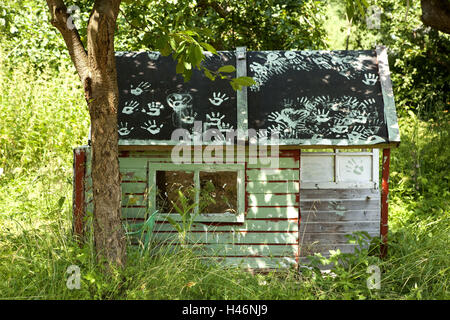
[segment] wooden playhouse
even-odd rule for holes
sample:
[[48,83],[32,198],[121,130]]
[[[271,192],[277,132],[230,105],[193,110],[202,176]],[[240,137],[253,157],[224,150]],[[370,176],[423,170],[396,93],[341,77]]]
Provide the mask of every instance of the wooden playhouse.
[[[152,236],[155,241],[172,244],[179,240],[178,233],[167,220],[167,216],[180,221],[180,214],[175,211],[172,202],[178,203],[178,190],[190,196],[194,204],[195,220],[187,237],[189,243],[200,249],[201,256],[213,256],[224,264],[256,269],[285,267],[302,263],[305,257],[317,252],[327,255],[330,249],[353,252],[354,244],[348,244],[345,236],[356,231],[365,231],[374,236],[381,236],[385,244],[387,237],[389,156],[390,148],[398,146],[400,139],[385,47],[378,47],[374,51],[246,51],[244,47],[214,55],[206,53],[204,67],[214,71],[225,65],[236,66],[231,77],[252,76],[257,84],[236,92],[226,79],[209,80],[203,72],[195,71],[187,84],[175,71],[175,63],[171,57],[165,57],[156,52],[116,52],[119,93],[118,131],[122,190],[122,212],[125,225],[140,222],[157,210],[156,221]],[[92,212],[92,197],[90,175],[90,146],[74,149],[74,230],[82,233],[82,221],[86,212]],[[382,186],[379,181],[379,149],[382,149]]]

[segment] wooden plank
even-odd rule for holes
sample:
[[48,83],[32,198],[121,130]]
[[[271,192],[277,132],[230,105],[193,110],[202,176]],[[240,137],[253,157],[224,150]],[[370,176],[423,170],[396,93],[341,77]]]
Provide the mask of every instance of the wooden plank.
[[359,199],[363,200],[370,199],[380,199],[380,194],[379,190],[373,189],[331,189],[327,190],[307,189],[301,189],[300,201],[324,200],[329,199],[329,200],[340,199],[340,200],[347,199]]
[[147,200],[146,196],[138,194],[139,195],[133,194],[122,194],[122,207],[139,206],[146,206],[147,204]]
[[369,221],[367,222],[310,222],[306,223],[302,222],[300,228],[300,232],[302,233],[306,232],[311,233],[323,233],[327,232],[332,233],[351,233],[357,231],[364,231],[374,233],[379,232],[379,221]]
[[298,218],[299,216],[298,207],[275,207],[271,208],[255,207],[249,207],[248,209],[246,218],[257,218],[261,219],[266,218]]
[[286,182],[270,182],[255,181],[247,183],[247,189],[246,189],[248,193],[294,193],[299,192],[299,183],[290,181]]
[[[133,168],[137,169],[142,168],[146,168],[147,162],[152,163],[173,163],[170,152],[166,153],[160,152],[158,153],[131,153],[126,157],[119,157],[120,168],[126,169]],[[245,158],[249,168],[257,169],[258,168],[265,168],[272,171],[271,169],[275,170],[279,168],[284,169],[299,169],[299,160],[292,157],[279,157],[275,154],[273,158],[277,158],[278,164],[276,168],[272,168],[270,163],[271,155],[267,158],[253,157],[248,157],[248,153]],[[219,157],[223,160],[221,164],[225,165],[230,164],[236,164],[237,159],[237,155],[236,151],[232,156],[234,162],[228,163],[226,151]],[[210,156],[202,156],[202,163],[212,163],[218,160],[214,155]],[[193,165],[194,163],[193,151],[191,155],[192,163]]]
[[326,257],[330,256],[330,250],[336,250],[334,251],[340,250],[342,254],[343,253],[354,253],[355,249],[359,246],[355,244],[327,244],[325,245],[313,244],[311,245],[305,245],[300,248],[300,256],[302,257],[306,257],[318,253],[322,254],[322,256]]
[[367,189],[376,188],[378,183],[373,181],[367,182],[355,182],[341,181],[339,182],[301,182],[301,188],[304,189],[316,189],[318,190],[323,189],[327,190],[332,189]]
[[295,194],[248,194],[248,205],[251,206],[291,206],[298,205],[298,196]]
[[[277,168],[294,168],[298,169],[299,167],[299,160],[294,158],[286,157],[282,157],[278,158],[278,164]],[[252,159],[248,162],[247,167],[248,168],[270,168],[272,164],[268,163],[264,163],[268,161],[267,160],[258,158],[259,159]]]
[[139,181],[147,181],[147,169],[145,165],[144,167],[140,168],[129,168],[121,167],[120,170],[121,177],[122,181],[134,181],[132,182]]
[[301,211],[301,223],[316,222],[332,222],[371,221],[380,221],[380,210],[351,210],[343,212],[329,211],[311,211]]
[[143,207],[139,208],[135,208],[125,207],[126,208],[122,208],[122,218],[139,218],[143,219],[146,218],[147,214],[147,208]]
[[[398,147],[399,142],[393,142],[389,143],[383,143],[372,145],[339,145],[339,146],[331,144],[311,145],[280,145],[278,146],[280,150],[297,150],[320,149],[325,149],[330,148],[332,149],[338,147],[343,150],[349,150],[365,148],[366,149],[371,149],[376,148],[380,149],[385,148]],[[119,151],[125,152],[150,151],[166,150],[170,151],[173,147],[172,145],[121,145],[119,141]],[[246,149],[248,148],[246,145]]]
[[381,257],[385,257],[387,253],[387,247],[388,225],[388,210],[389,188],[389,180],[390,158],[390,149],[383,149],[382,174],[382,185],[381,208],[380,231],[380,235],[382,240],[382,244],[380,252]]
[[84,219],[85,215],[85,180],[86,158],[86,148],[78,148],[74,149],[73,156],[73,168],[74,166],[73,180],[73,233],[75,237],[80,241],[84,236],[85,223]]
[[[221,223],[243,223],[245,219],[245,213],[237,214],[227,212],[225,213],[202,213],[196,214],[193,218],[194,222]],[[176,213],[158,213],[156,216],[156,221],[167,221],[167,217],[171,217],[175,221],[180,222],[184,219],[180,214]],[[152,207],[151,211],[154,209]]]
[[236,267],[248,269],[272,269],[287,268],[292,266],[296,264],[295,258],[289,257],[233,257],[227,257],[225,258],[208,258],[209,261],[214,261],[224,266],[231,267]]
[[[208,231],[210,232],[219,231],[278,231],[282,232],[287,231],[298,231],[298,220],[247,220],[241,224],[218,224],[200,223],[194,222],[191,228],[192,231]],[[155,223],[155,230],[160,231],[176,231],[174,227],[170,223],[166,222]]]
[[373,199],[367,200],[350,200],[346,199],[344,200],[323,200],[313,201],[309,200],[300,202],[300,207],[303,212],[310,210],[311,211],[334,211],[338,212],[343,213],[349,210],[377,210],[379,207],[379,202]]
[[129,157],[123,158],[119,157],[119,165],[121,169],[126,169],[124,170],[133,169],[146,169],[147,167],[147,161],[149,161],[145,158],[133,158]]
[[[316,242],[319,244],[345,244],[349,241],[346,235],[350,235],[350,233],[311,233],[308,232],[300,234],[299,245],[308,245]],[[373,237],[378,237],[380,232],[369,232],[369,235]]]
[[316,183],[321,182],[331,182],[335,181],[334,174],[334,155],[332,154],[327,156],[323,155],[314,155],[305,156],[301,158],[302,164],[301,162],[302,168],[300,176],[301,176],[301,182],[312,182]]
[[86,214],[93,214],[94,208],[93,200],[92,181],[91,175],[92,163],[92,154],[91,149],[90,147],[86,149],[86,161],[85,182],[85,210]]
[[[247,87],[244,87],[236,92],[237,123],[238,133],[238,141],[242,141],[245,142],[245,136],[247,132],[248,128],[248,106]],[[247,76],[246,47],[236,47],[236,77],[243,77]]]
[[86,177],[90,177],[91,176],[92,166],[92,152],[90,147],[88,148],[86,148],[86,165],[85,163],[86,168],[85,171]]
[[[190,232],[186,235],[190,243],[213,243],[220,244],[235,243],[258,244],[297,244],[298,236],[298,232],[226,232],[228,231],[221,232],[215,231],[217,232]],[[179,236],[178,232],[153,232],[152,237],[155,241],[174,242],[178,242]]]
[[379,190],[379,150],[377,149],[373,149],[372,152],[372,160],[373,158],[372,165],[372,181],[375,182],[374,190],[375,189]]
[[168,164],[156,163],[154,164],[149,164],[149,170],[159,170],[163,171],[167,170],[176,171],[174,170],[189,171],[206,171],[210,172],[221,171],[230,171],[245,170],[245,164],[178,164],[172,163]]
[[[186,164],[219,164],[223,165],[240,163],[244,161],[251,163],[254,168],[267,167],[271,167],[270,163],[263,164],[264,161],[268,161],[270,160],[261,159],[254,157],[249,157],[247,153],[243,158],[238,156],[237,151],[229,154],[226,152],[215,154],[203,154],[199,157],[194,157],[194,152],[192,151],[190,156],[186,156],[188,161]],[[137,168],[141,167],[141,164],[145,162],[154,163],[168,163],[173,164],[172,156],[170,152],[168,153],[150,154],[146,153],[138,154],[133,153],[126,157],[119,157],[120,166],[124,168]],[[284,165],[291,169],[293,161],[283,160],[280,159],[281,165],[279,168],[284,168]],[[271,159],[270,154],[267,159]],[[274,155],[274,159],[279,157]],[[288,157],[283,159],[289,159]],[[182,154],[179,155],[181,158]],[[294,169],[295,165],[293,165]]]
[[122,188],[122,193],[146,193],[147,189],[147,183],[143,182],[122,182],[121,186]]
[[[258,245],[236,244],[196,244],[192,245],[185,245],[183,248],[189,247],[197,254],[201,256],[211,256],[209,257],[218,256],[263,256],[267,257],[274,256],[286,256],[295,257],[298,251],[298,245]],[[155,251],[156,252],[160,250],[164,252],[174,252],[179,250],[183,247],[177,244],[167,245],[163,247],[159,246]]]
[[195,246],[194,250],[203,256],[264,256],[268,257],[273,256],[286,256],[295,257],[298,251],[298,245],[221,245],[211,244],[209,245]]
[[257,181],[280,180],[290,180],[299,181],[299,169],[290,170],[268,169],[264,170],[254,169],[249,169],[246,173],[248,181]]
[[383,97],[384,106],[384,110],[385,120],[388,132],[388,142],[400,142],[400,134],[396,110],[392,85],[390,77],[390,73],[388,61],[387,48],[384,46],[377,46],[376,48],[380,80]]

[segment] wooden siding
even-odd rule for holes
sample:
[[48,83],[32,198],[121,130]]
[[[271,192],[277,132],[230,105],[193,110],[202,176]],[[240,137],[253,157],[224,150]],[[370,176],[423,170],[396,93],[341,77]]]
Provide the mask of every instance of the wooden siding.
[[373,236],[379,236],[380,230],[380,193],[378,189],[378,169],[379,153],[377,149],[369,152],[341,152],[337,151],[329,153],[317,152],[302,152],[302,159],[300,202],[301,219],[300,228],[300,263],[307,261],[306,257],[315,253],[320,253],[325,256],[329,256],[329,250],[339,250],[346,253],[353,252],[355,245],[348,244],[347,236],[357,231],[364,231]]
[[[270,164],[254,158],[247,162],[246,179],[246,198],[247,214],[243,223],[219,223],[195,222],[187,236],[191,244],[199,253],[203,257],[213,258],[226,265],[239,265],[249,268],[267,268],[284,267],[295,262],[298,256],[299,200],[299,163],[298,151],[286,151],[279,160],[277,168],[272,168]],[[147,167],[154,163],[171,163],[170,152],[164,151],[142,152],[131,152],[122,152],[120,159],[120,164],[122,179],[122,214],[125,222],[131,223],[144,220],[147,214],[148,190],[153,187],[148,184],[148,178]],[[156,222],[152,239],[170,245],[178,244],[178,234],[171,224],[161,219]],[[213,161],[203,160],[209,164]]]
[[329,250],[335,250],[339,249],[343,252],[352,252],[354,245],[349,245],[347,236],[356,231],[363,231],[367,232],[372,236],[379,236],[380,209],[379,204],[379,194],[377,190],[369,189],[360,189],[358,190],[301,190],[301,199],[300,203],[301,211],[300,238],[300,256],[305,257],[314,253],[320,253],[325,256],[329,256]]
[[[365,166],[361,169],[371,173],[363,177],[344,176],[349,165],[349,161],[337,159],[332,155],[320,154],[314,155],[302,154],[301,163],[298,150],[282,151],[278,168],[272,168],[261,161],[251,164],[247,161],[245,174],[246,190],[246,214],[244,223],[195,222],[188,236],[191,244],[201,257],[214,259],[225,265],[233,265],[248,268],[269,268],[286,267],[292,264],[306,261],[305,257],[317,252],[327,255],[329,250],[339,249],[343,252],[352,252],[355,246],[348,244],[346,236],[355,231],[365,231],[374,236],[379,236],[380,206],[380,197],[378,188],[378,172],[372,162],[379,160],[371,153],[357,153],[356,164]],[[122,151],[119,158],[122,181],[122,215],[125,223],[142,222],[148,214],[149,189],[156,187],[149,184],[148,167],[155,163],[171,163],[170,151]],[[178,242],[178,232],[166,221],[159,218],[155,225],[154,240],[173,246]],[[335,182],[336,174],[340,182],[358,182],[366,188],[311,188],[315,176],[318,182]],[[92,195],[90,175],[90,152],[87,153],[86,190],[87,211],[92,210]],[[343,156],[351,158],[351,154],[346,152]]]

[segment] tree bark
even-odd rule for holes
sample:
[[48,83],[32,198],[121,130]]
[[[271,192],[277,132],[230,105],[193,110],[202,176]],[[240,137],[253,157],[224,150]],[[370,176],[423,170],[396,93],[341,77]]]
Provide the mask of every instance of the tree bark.
[[424,24],[436,29],[445,33],[450,34],[450,0],[421,0],[422,15],[421,18]]
[[121,267],[125,265],[126,259],[126,245],[124,232],[121,221],[121,194],[118,153],[117,113],[118,103],[118,92],[114,48],[114,36],[117,17],[121,0],[96,0],[91,13],[87,29],[87,52],[85,49],[76,29],[70,30],[67,26],[68,15],[66,6],[62,0],[46,0],[52,16],[52,23],[61,33],[69,51],[72,60],[83,84],[91,120],[92,160],[92,175],[94,211],[94,238],[97,255],[99,261]]

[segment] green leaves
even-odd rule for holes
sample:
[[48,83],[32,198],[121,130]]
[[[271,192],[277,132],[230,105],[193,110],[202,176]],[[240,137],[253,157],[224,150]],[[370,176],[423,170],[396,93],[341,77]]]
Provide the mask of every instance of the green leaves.
[[[203,48],[217,55],[217,52],[211,45],[204,42],[200,42],[200,33],[190,29],[186,30],[179,30],[174,32],[170,32],[160,35],[156,43],[157,48],[163,56],[167,56],[173,53],[173,58],[177,60],[176,73],[181,74],[184,78],[185,82],[189,81],[192,75],[194,69],[202,70],[201,63],[204,59]],[[207,76],[214,81],[215,78],[210,71]]]
[[191,78],[193,70],[197,69],[203,71],[205,76],[214,82],[218,77],[221,79],[229,79],[231,87],[235,90],[240,90],[245,86],[250,86],[257,83],[250,77],[231,78],[230,74],[236,72],[236,68],[232,65],[225,65],[221,67],[216,71],[210,70],[201,65],[202,62],[205,57],[202,48],[214,54],[218,53],[210,44],[199,41],[200,35],[198,32],[191,30],[183,30],[181,31],[161,35],[158,40],[157,43],[158,48],[163,56],[169,56],[172,52],[174,60],[177,60],[176,73],[182,75],[185,82],[188,82]]
[[191,44],[190,48],[189,46],[189,56],[190,60],[194,66],[199,67],[202,60],[203,60],[203,56],[202,47],[198,45],[194,44]]
[[127,230],[126,235],[139,235],[140,240],[143,245],[143,250],[141,250],[141,255],[148,250],[150,242],[151,236],[154,226],[156,218],[158,211],[156,211],[150,215],[144,223],[137,223],[130,225],[128,225],[128,228],[134,229],[138,229],[135,231],[128,231]]
[[218,73],[219,72],[231,73],[236,71],[235,67],[231,65],[226,65],[221,67],[218,69]]
[[346,13],[348,21],[353,21],[356,14],[356,11],[358,11],[361,17],[365,17],[365,11],[369,5],[367,1],[365,0],[346,0]]
[[180,233],[184,232],[183,231],[182,227],[171,217],[167,216],[169,217],[166,217],[167,221]]
[[254,79],[250,77],[249,77],[244,76],[240,77],[232,79],[230,83],[233,88],[233,89],[237,91],[242,89],[245,86],[249,86],[257,84],[255,80]]
[[215,48],[209,44],[204,42],[200,42],[200,44],[205,50],[210,52],[214,54],[217,54],[217,52]]
[[173,207],[180,216],[182,221],[178,222],[174,220],[171,216],[166,216],[167,221],[179,232],[180,241],[183,245],[187,240],[186,238],[187,234],[190,230],[195,218],[198,213],[194,213],[197,202],[193,201],[187,197],[180,191],[178,191],[178,201],[177,201],[180,205],[174,202],[172,202]]

